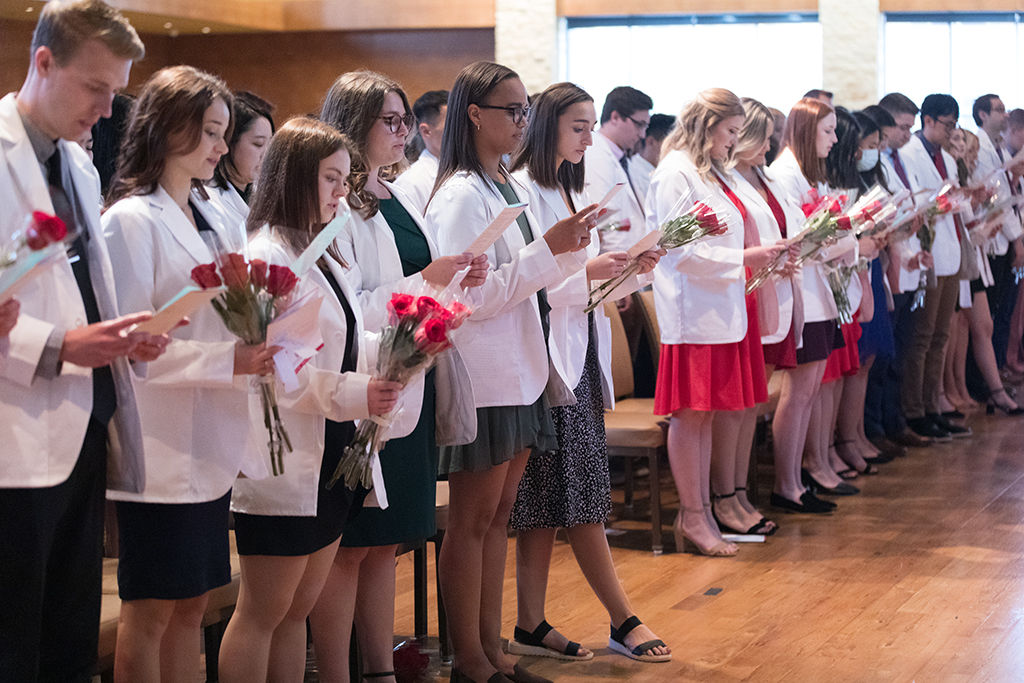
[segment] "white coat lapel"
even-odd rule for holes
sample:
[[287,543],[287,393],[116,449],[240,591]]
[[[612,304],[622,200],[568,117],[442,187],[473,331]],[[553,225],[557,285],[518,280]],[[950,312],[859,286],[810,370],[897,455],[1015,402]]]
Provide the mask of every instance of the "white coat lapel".
[[[162,187],[158,186],[155,192],[147,196],[147,200],[154,213],[154,218],[166,226],[173,237],[195,260],[197,265],[208,263],[213,260],[211,252],[197,230]],[[219,226],[215,223],[211,223],[216,230]]]
[[5,155],[15,187],[16,197],[4,199],[16,201],[26,213],[32,210],[39,210],[50,214],[54,213],[47,183],[40,169],[39,163],[17,109],[14,95],[11,94],[0,100],[0,142],[4,147]]

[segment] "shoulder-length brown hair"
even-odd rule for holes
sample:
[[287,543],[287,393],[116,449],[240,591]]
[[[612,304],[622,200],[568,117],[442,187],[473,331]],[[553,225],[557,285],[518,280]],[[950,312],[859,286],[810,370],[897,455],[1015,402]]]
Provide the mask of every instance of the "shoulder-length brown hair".
[[[107,200],[108,206],[125,197],[150,194],[156,191],[159,180],[165,169],[167,157],[172,154],[188,154],[198,146],[203,132],[204,113],[218,98],[226,104],[229,116],[225,139],[231,136],[233,125],[233,97],[224,82],[215,76],[189,66],[176,66],[160,70],[149,79],[132,107],[116,171]],[[207,195],[202,180],[193,179],[193,186],[204,199]]]
[[[343,148],[353,157],[354,146],[348,138],[333,127],[312,117],[300,116],[288,120],[272,138],[263,162],[246,223],[247,230],[251,233],[269,225],[279,230],[281,236],[295,252],[303,251],[324,226],[320,213],[319,178],[320,162]],[[347,267],[333,243],[327,252]]]
[[742,152],[761,148],[768,138],[768,123],[774,123],[774,118],[769,108],[757,100],[745,97],[741,99],[745,114],[744,124],[738,135],[738,142],[732,152],[732,167],[737,163],[737,159]]
[[782,146],[791,150],[806,180],[813,186],[827,181],[826,159],[817,157],[817,128],[820,121],[835,111],[833,107],[819,100],[804,97],[794,105],[788,117]]
[[511,172],[527,167],[534,181],[542,187],[554,189],[560,186],[567,192],[582,192],[585,184],[584,158],[574,165],[565,161],[556,168],[555,164],[559,139],[559,119],[572,105],[582,102],[593,102],[593,98],[585,91],[574,84],[565,82],[552,85],[535,97],[531,105],[531,115],[524,142],[512,163]]
[[728,89],[713,88],[702,91],[690,102],[683,107],[676,125],[662,144],[662,157],[672,150],[683,150],[689,154],[699,175],[704,179],[708,179],[713,169],[721,173],[725,172],[730,159],[723,161],[712,159],[710,153],[713,145],[712,132],[719,123],[734,116],[743,116],[745,112],[740,99]]
[[[327,91],[319,119],[333,126],[350,138],[358,152],[353,156],[349,184],[351,192],[349,199],[349,205],[367,220],[378,212],[379,199],[365,189],[369,171],[366,160],[366,146],[370,130],[378,121],[383,109],[386,95],[391,92],[397,93],[401,99],[405,115],[413,115],[406,93],[398,83],[384,75],[364,70],[342,74]],[[391,179],[399,173],[401,161],[391,166],[380,170],[380,178]],[[415,123],[409,130],[416,130]]]
[[515,71],[497,63],[481,61],[469,65],[460,72],[449,95],[445,126],[439,159],[439,168],[430,199],[446,181],[460,171],[468,171],[484,178],[486,174],[477,152],[474,126],[469,117],[468,108],[470,104],[481,105],[500,83],[506,80],[519,77]]

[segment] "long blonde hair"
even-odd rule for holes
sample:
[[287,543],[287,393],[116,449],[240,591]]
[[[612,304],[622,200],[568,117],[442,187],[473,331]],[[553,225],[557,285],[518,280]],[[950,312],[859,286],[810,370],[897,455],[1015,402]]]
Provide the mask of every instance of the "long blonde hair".
[[689,154],[699,175],[704,179],[709,179],[713,169],[724,174],[734,152],[730,152],[730,159],[720,161],[712,159],[710,153],[713,145],[712,131],[721,122],[734,116],[743,116],[745,112],[740,99],[728,89],[712,88],[701,92],[691,101],[684,106],[678,118],[678,122],[664,142],[662,148],[662,159],[669,151],[682,150]]

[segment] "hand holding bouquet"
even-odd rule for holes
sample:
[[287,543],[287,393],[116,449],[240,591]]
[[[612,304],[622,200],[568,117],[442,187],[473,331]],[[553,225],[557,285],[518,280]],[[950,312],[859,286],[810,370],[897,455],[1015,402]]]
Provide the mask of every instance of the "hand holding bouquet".
[[[287,309],[290,296],[299,280],[287,266],[269,265],[260,259],[247,260],[241,253],[229,253],[218,257],[219,262],[200,265],[192,270],[191,277],[203,290],[224,285],[228,289],[210,302],[229,331],[248,345],[257,345],[266,342],[268,324]],[[283,474],[283,452],[292,450],[290,440],[281,419],[276,399],[274,374],[257,376],[268,439],[273,475]]]
[[[672,213],[674,217],[661,224],[657,241],[649,248],[667,250],[681,247],[700,240],[706,237],[724,234],[728,226],[720,221],[716,213],[703,201],[698,201],[683,213],[676,215],[688,195],[684,195],[677,204]],[[584,311],[589,313],[594,310],[616,289],[640,271],[639,253],[633,253],[635,247],[629,251],[632,259],[620,276],[606,281],[591,290],[589,294],[589,303]]]
[[[419,294],[395,292],[387,305],[389,321],[381,333],[376,369],[376,376],[406,386],[415,375],[430,368],[440,353],[451,347],[451,333],[460,327],[472,311],[458,300],[451,289],[445,290],[440,297],[448,302],[444,305],[431,295],[434,291],[428,287],[427,291]],[[390,423],[389,419],[374,416],[360,422],[352,443],[346,448],[332,477],[326,486],[330,490],[338,480],[343,478],[347,487],[354,490],[360,483],[366,488],[371,488],[373,462],[386,440],[386,429]]]
[[38,211],[32,211],[25,217],[21,229],[13,233],[6,243],[0,245],[0,303],[10,298],[23,283],[31,279],[30,272],[53,262],[54,258],[63,253],[62,241],[67,238],[67,227],[60,218]]
[[[958,207],[958,200],[954,197],[955,188],[947,182],[923,209],[924,221],[917,234],[923,252],[931,253],[936,233],[935,223],[937,218],[953,211]],[[921,269],[918,289],[916,291],[910,310],[914,311],[924,306],[925,291],[929,286],[929,270]]]

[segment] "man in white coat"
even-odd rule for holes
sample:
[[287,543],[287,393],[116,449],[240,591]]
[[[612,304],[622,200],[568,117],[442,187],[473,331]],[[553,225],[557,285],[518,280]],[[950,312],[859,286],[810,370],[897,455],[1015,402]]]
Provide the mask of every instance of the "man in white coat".
[[[988,290],[988,298],[993,320],[993,334],[992,341],[998,368],[1005,366],[1011,320],[1017,297],[1017,286],[1012,268],[1024,265],[1024,236],[1020,210],[1009,211],[1005,212],[1002,228],[992,239],[989,257],[994,283]],[[1004,104],[997,94],[987,94],[975,99],[972,111],[979,141],[978,161],[975,177],[979,179],[987,178],[994,173],[999,173],[998,195],[1000,200],[1009,199],[1011,195],[1019,195],[1021,191],[1019,180],[1014,180],[1008,170],[999,170],[1012,156],[1005,146],[1003,135],[1008,126],[1009,118]]]
[[[951,319],[959,296],[960,234],[965,228],[958,214],[951,213],[934,218],[935,234],[931,250],[936,286],[925,290],[924,306],[911,313],[914,330],[903,360],[902,402],[908,426],[920,436],[943,440],[971,435],[970,429],[952,423],[940,414],[939,391]],[[958,186],[955,160],[941,148],[957,125],[959,110],[956,100],[949,95],[935,94],[927,96],[921,106],[922,129],[915,134],[900,153],[908,174],[916,180],[921,189],[936,193],[947,183]]]
[[644,197],[629,175],[628,156],[644,138],[650,121],[651,98],[640,91],[627,86],[613,88],[606,98],[602,111],[599,130],[593,137],[593,145],[585,155],[586,187],[589,202],[599,202],[618,182],[625,185],[607,205],[608,210],[616,210],[615,221],[629,220],[631,228],[627,231],[601,232],[601,253],[612,251],[625,251],[645,234]]
[[675,124],[675,117],[663,114],[652,114],[645,136],[638,144],[636,151],[633,155],[629,157],[628,166],[629,176],[641,199],[646,203],[646,197],[650,184],[651,176],[656,168],[660,159],[663,142]]
[[436,90],[427,92],[416,100],[413,106],[413,112],[418,122],[418,133],[424,147],[417,161],[394,181],[396,185],[405,192],[421,215],[425,214],[426,206],[433,189],[438,169],[438,161],[446,116],[449,92],[445,90]]
[[114,93],[127,85],[131,63],[143,56],[143,45],[126,19],[99,0],[48,3],[41,12],[32,43],[30,71],[20,91],[0,99],[0,241],[7,241],[33,210],[58,215],[69,227],[70,254],[20,290],[20,313],[9,335],[0,341],[0,603],[0,681],[90,681],[96,657],[101,594],[104,493],[107,479],[108,437],[120,444],[119,455],[111,460],[111,475],[118,486],[141,487],[145,473],[131,468],[133,456],[141,452],[141,434],[126,360],[150,361],[165,350],[168,338],[129,331],[131,326],[149,317],[149,313],[118,318],[109,258],[99,225],[100,187],[98,174],[83,150],[71,140],[79,139],[101,116],[109,116]]

